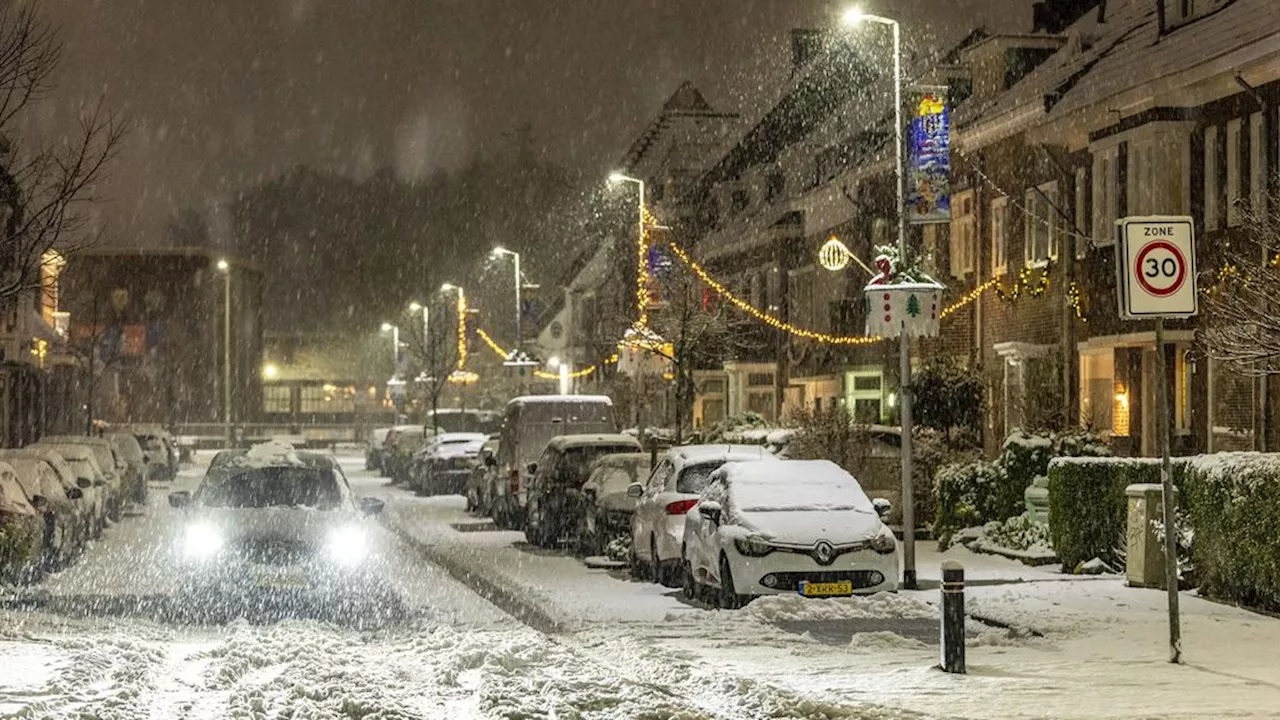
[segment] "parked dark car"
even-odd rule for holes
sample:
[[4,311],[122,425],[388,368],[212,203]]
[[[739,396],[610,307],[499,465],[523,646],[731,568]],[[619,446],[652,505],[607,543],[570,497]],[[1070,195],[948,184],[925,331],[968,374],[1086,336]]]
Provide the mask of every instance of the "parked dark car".
[[627,490],[633,483],[642,482],[650,475],[652,458],[646,453],[623,453],[602,456],[593,465],[589,476],[582,488],[582,501],[578,518],[578,551],[585,556],[605,555],[609,544],[619,538],[629,538],[631,520],[637,501]]
[[481,433],[459,432],[446,432],[429,438],[415,457],[410,472],[412,489],[420,495],[464,494],[473,464],[487,436]]
[[587,434],[554,437],[546,446],[537,463],[528,468],[531,481],[527,511],[526,536],[531,543],[540,547],[549,547],[555,544],[568,532],[577,531],[582,495],[581,490],[589,475],[592,464],[601,457],[609,454],[641,452],[641,446],[634,437],[618,434]]

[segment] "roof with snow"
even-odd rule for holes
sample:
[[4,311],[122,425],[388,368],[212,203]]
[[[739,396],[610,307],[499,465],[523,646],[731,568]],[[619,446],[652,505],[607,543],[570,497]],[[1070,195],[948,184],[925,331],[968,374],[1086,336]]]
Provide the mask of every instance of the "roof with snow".
[[640,443],[633,437],[622,434],[576,434],[558,436],[547,442],[547,447],[558,451],[562,451],[568,448],[575,447],[611,445],[623,446],[640,450]]

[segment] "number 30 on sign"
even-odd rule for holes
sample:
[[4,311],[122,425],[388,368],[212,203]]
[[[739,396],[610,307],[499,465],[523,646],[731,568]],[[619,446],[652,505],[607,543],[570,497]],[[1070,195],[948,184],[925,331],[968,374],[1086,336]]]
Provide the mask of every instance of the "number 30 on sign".
[[1125,319],[1183,318],[1195,315],[1198,309],[1193,221],[1190,217],[1174,216],[1126,217],[1118,221],[1117,261],[1120,316]]

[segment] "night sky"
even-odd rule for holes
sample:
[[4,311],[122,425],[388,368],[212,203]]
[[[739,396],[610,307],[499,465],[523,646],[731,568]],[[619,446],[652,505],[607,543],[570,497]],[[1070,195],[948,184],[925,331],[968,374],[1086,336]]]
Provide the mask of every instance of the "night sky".
[[[681,81],[691,79],[718,108],[756,116],[789,73],[788,29],[831,26],[847,3],[830,0],[217,0],[42,0],[46,12],[62,29],[67,45],[55,88],[33,115],[45,133],[69,126],[79,105],[103,96],[109,109],[127,114],[133,130],[110,174],[112,202],[98,212],[108,239],[119,244],[154,244],[170,216],[181,207],[212,208],[241,189],[299,163],[360,176],[390,165],[405,179],[458,169],[472,156],[496,145],[521,122],[530,122],[544,152],[585,178],[603,175]],[[952,42],[976,25],[1027,31],[1032,0],[881,0],[866,7],[902,19],[908,45]]]

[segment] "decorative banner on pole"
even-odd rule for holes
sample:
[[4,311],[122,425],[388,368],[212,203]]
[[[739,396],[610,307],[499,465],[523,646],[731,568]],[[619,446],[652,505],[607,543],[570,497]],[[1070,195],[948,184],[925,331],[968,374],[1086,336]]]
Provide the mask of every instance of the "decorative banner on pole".
[[907,183],[906,202],[909,222],[913,224],[945,223],[950,221],[950,204],[951,194],[949,180],[950,164],[949,155],[950,133],[949,114],[945,87],[920,87],[912,90],[908,134]]

